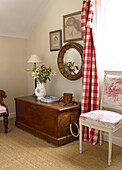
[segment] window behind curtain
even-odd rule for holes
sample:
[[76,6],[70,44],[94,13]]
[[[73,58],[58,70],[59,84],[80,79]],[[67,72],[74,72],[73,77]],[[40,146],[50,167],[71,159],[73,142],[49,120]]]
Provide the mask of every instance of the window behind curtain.
[[101,70],[122,70],[122,0],[97,0],[97,4],[96,8],[97,12],[97,51],[98,69]]

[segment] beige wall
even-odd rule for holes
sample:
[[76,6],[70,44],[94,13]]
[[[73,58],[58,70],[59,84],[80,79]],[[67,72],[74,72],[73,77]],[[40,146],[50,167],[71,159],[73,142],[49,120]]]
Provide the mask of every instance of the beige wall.
[[[34,53],[38,54],[40,58],[46,66],[50,66],[55,70],[57,74],[50,82],[46,83],[46,86],[47,94],[51,95],[55,95],[61,97],[64,92],[69,92],[73,93],[74,97],[78,99],[79,101],[81,98],[81,79],[73,81],[69,80],[62,76],[58,69],[57,62],[58,51],[50,52],[49,36],[49,32],[61,29],[63,30],[63,15],[64,15],[79,11],[81,10],[81,0],[50,0],[48,5],[46,9],[43,13],[38,23],[29,38],[27,42],[27,58],[29,58],[32,53]],[[28,75],[28,94],[32,93],[34,89],[33,88],[34,85],[32,83],[33,81],[29,72]],[[28,67],[32,67],[30,66],[28,65]],[[78,42],[81,43],[81,42],[82,41]]]
[[8,96],[6,100],[5,98],[5,102],[9,109],[10,114],[11,113],[15,111],[15,105],[14,98],[18,96],[22,96],[26,94],[27,92],[26,72],[24,71],[26,67],[25,65],[26,63],[26,40],[24,39],[12,38],[4,37],[0,37],[0,89],[5,90]]

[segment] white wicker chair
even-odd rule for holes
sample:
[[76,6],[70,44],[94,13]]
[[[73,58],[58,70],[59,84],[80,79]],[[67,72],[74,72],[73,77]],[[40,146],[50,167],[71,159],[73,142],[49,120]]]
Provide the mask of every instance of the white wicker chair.
[[110,167],[111,163],[112,144],[112,133],[119,129],[121,126],[122,128],[122,72],[118,71],[105,71],[104,74],[104,79],[103,90],[101,99],[101,103],[100,110],[97,110],[93,111],[83,114],[81,114],[79,119],[80,133],[79,132],[80,153],[82,153],[82,125],[84,125],[88,127],[93,128],[100,130],[100,146],[102,143],[102,131],[108,132],[109,134],[109,138],[108,157],[108,164]]

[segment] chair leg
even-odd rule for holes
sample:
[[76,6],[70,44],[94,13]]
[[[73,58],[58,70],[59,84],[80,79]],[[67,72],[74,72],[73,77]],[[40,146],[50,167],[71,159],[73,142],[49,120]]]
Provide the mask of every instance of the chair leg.
[[111,160],[112,148],[112,131],[110,131],[109,134],[109,144],[108,153],[109,151],[108,156],[108,166],[112,165],[111,164]]
[[82,125],[83,124],[79,123],[80,127],[79,139],[80,149],[80,155],[82,152]]
[[3,117],[4,117],[3,122],[4,120],[4,125],[5,133],[9,132],[7,131],[8,129],[8,113],[6,112]]
[[102,144],[102,131],[100,129],[100,142],[99,140],[101,146]]

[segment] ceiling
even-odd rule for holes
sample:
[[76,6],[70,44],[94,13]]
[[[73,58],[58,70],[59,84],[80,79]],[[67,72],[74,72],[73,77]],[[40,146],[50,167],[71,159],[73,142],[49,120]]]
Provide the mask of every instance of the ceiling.
[[38,21],[41,15],[49,1],[50,0],[0,0],[0,36],[7,36],[21,38],[28,38],[34,27]]

